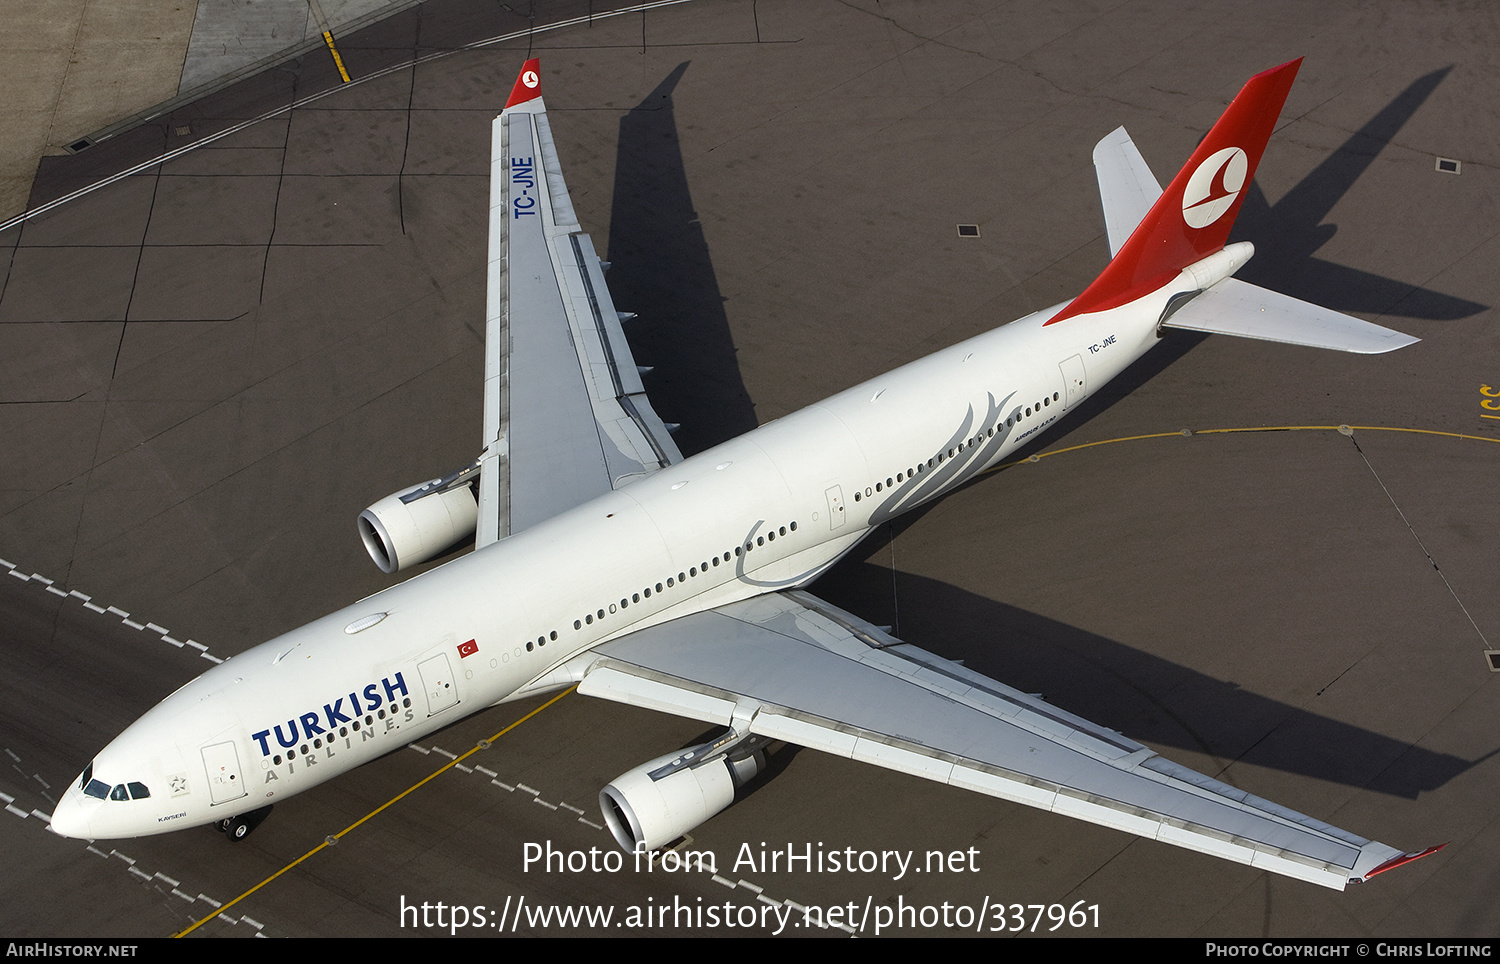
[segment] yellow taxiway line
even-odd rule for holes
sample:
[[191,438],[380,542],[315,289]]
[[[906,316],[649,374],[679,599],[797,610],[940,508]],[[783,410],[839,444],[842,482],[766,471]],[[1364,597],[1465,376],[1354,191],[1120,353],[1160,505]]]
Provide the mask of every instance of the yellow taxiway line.
[[178,938],[185,936],[321,851],[413,792],[479,751],[487,748],[501,737],[551,706],[573,691],[577,687],[570,687],[545,703],[456,758],[362,817],[341,831],[328,838],[314,848],[219,908],[213,913],[172,936]]

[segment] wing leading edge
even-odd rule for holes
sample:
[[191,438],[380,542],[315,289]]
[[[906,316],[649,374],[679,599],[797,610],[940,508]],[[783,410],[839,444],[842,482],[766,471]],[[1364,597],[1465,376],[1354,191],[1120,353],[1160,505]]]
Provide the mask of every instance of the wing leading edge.
[[560,167],[540,91],[538,60],[525,63],[506,108],[493,123],[487,303],[484,447],[481,463],[477,549],[682,459],[665,426],[650,405],[604,279],[604,266],[577,220]]
[[1148,837],[1338,890],[1415,856],[1362,838],[1175,764],[1141,744],[904,642],[802,591],[757,597],[637,632],[601,646],[576,661],[580,692],[782,740]]

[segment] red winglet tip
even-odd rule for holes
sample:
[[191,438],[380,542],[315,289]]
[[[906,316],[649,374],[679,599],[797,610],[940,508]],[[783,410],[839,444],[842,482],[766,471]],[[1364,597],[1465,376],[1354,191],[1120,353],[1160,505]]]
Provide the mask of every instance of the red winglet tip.
[[526,61],[518,75],[508,100],[505,105],[507,109],[534,99],[540,96],[540,73],[539,58],[533,58]]
[[1305,58],[1299,57],[1285,63],[1264,70],[1250,78],[1252,81],[1288,70],[1297,71]]
[[1427,848],[1419,852],[1399,855],[1394,857],[1375,868],[1364,876],[1363,880],[1368,880],[1379,874],[1437,852],[1444,848],[1447,843]]

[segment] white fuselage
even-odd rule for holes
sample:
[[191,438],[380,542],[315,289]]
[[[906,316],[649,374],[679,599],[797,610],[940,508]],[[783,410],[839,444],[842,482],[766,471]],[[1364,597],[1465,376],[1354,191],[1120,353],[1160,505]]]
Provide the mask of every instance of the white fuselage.
[[54,830],[70,836],[100,838],[139,836],[219,821],[281,800],[497,702],[560,688],[575,680],[569,661],[607,639],[663,621],[812,580],[879,524],[945,492],[1012,454],[1152,347],[1162,306],[1175,291],[1198,287],[1185,271],[1178,281],[1126,306],[1045,326],[1056,309],[1039,312],[900,368],[690,458],[231,658],[169,696],[98,754],[84,783],[71,786],[53,815]]

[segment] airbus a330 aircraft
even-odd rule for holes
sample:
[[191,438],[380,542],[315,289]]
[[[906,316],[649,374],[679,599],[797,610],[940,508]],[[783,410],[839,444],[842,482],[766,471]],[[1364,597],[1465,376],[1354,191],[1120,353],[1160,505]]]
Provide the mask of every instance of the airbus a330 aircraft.
[[390,496],[363,513],[358,524],[372,555],[387,573],[431,559],[474,535],[475,551],[230,659],[169,696],[101,751],[57,805],[51,827],[63,836],[116,839],[217,823],[236,839],[248,833],[269,806],[490,705],[565,688],[728,727],[720,739],[633,768],[600,792],[605,819],[623,847],[661,848],[726,807],[777,740],[836,753],[1340,889],[1418,856],[1343,831],[1177,765],[1134,741],[912,646],[802,590],[880,524],[973,478],[1055,423],[1177,327],[1374,354],[1413,343],[1414,338],[1232,279],[1254,249],[1225,241],[1301,61],[1260,73],[1249,81],[1164,192],[1122,128],[1104,138],[1093,151],[1113,260],[1078,298],[1002,326],[684,460],[646,398],[597,256],[570,203],[539,88],[539,61],[527,61],[493,130],[483,454],[467,469]]

